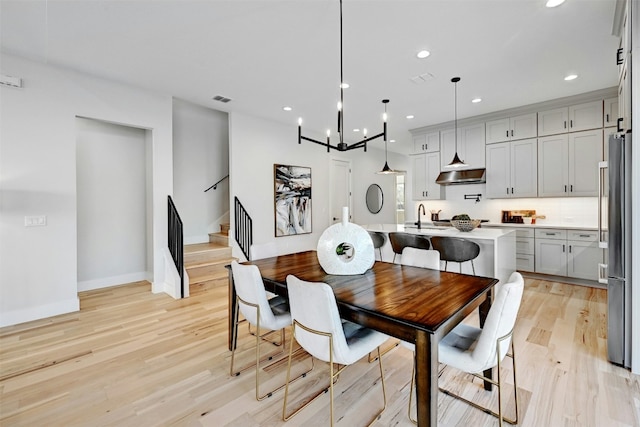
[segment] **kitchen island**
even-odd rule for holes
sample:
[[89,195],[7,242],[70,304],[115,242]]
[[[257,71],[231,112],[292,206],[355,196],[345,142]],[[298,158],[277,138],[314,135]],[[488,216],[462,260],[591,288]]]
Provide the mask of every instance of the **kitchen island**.
[[[512,229],[506,228],[502,229],[496,228],[477,228],[469,232],[461,232],[454,227],[425,225],[420,229],[414,226],[408,226],[392,224],[372,224],[363,226],[367,231],[376,231],[383,232],[386,236],[386,240],[382,250],[382,261],[392,262],[394,255],[388,236],[388,232],[403,232],[427,236],[446,236],[462,238],[476,242],[480,247],[480,254],[474,261],[476,275],[498,278],[501,283],[506,283],[509,277],[516,269],[516,232]],[[462,264],[462,273],[472,274],[471,263],[466,262]],[[448,263],[447,271],[459,272],[460,268],[458,263]],[[397,255],[395,263],[400,263],[401,255]],[[376,252],[377,259],[381,256]],[[441,266],[444,268],[444,261]]]

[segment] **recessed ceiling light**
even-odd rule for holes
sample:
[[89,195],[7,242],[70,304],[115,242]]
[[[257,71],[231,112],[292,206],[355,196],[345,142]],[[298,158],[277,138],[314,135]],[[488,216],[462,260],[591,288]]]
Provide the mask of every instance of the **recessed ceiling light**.
[[574,80],[579,76],[575,74],[569,74],[571,75],[567,75],[564,79],[565,81],[569,81]]
[[353,131],[356,132],[360,132],[360,129],[358,128],[354,128]]
[[430,52],[426,50],[421,50],[416,54],[417,58],[423,59],[428,57],[429,55],[430,57]]
[[409,119],[413,119],[414,117],[414,115],[407,115],[406,118]]
[[288,106],[284,106],[283,109],[285,111],[292,111],[292,107]]
[[473,103],[479,103],[483,100],[480,98],[475,98],[470,101]]
[[351,86],[347,83],[342,83],[340,86],[341,88],[346,89],[350,87]]
[[390,141],[389,139],[389,142],[394,143],[397,141],[395,139],[391,139]]
[[546,7],[549,8],[553,8],[558,6],[562,4],[566,0],[548,0],[546,3]]

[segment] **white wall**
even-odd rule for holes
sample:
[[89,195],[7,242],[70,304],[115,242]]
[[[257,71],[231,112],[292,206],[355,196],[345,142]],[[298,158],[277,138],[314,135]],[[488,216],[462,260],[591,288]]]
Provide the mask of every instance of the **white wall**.
[[146,130],[118,125],[89,119],[77,118],[77,236],[78,290],[83,291],[146,279],[152,274],[146,271],[147,230],[146,193]]
[[[254,243],[259,244],[275,241],[280,254],[315,249],[320,235],[331,224],[329,208],[329,175],[330,159],[334,158],[350,160],[352,164],[352,190],[353,222],[362,224],[395,222],[395,211],[392,203],[386,201],[381,213],[373,215],[366,211],[365,196],[367,187],[372,183],[377,183],[382,187],[386,197],[394,192],[393,176],[377,176],[374,172],[381,169],[384,163],[384,152],[377,148],[369,147],[367,153],[357,150],[342,153],[333,151],[329,154],[323,147],[307,142],[297,144],[297,128],[293,122],[290,127],[258,118],[233,112],[230,116],[230,149],[231,197],[237,196],[253,220]],[[274,238],[274,203],[273,164],[284,164],[311,167],[312,181],[312,234]],[[396,169],[408,169],[408,159],[404,156],[389,153],[389,161]],[[233,240],[233,255],[244,260],[243,255]]]
[[[0,87],[0,247],[0,327],[77,310],[79,306],[77,294],[76,163],[76,115],[146,129],[152,134],[153,181],[153,291],[163,291],[164,270],[162,248],[166,247],[166,196],[172,193],[171,137],[172,97],[157,94],[22,59],[11,55],[1,54],[2,73],[23,78],[23,89]],[[47,215],[47,225],[43,227],[24,227],[24,217],[28,215]]]
[[212,189],[205,193],[206,189],[228,174],[229,168],[229,158],[228,113],[207,108],[174,98],[173,107],[173,144],[174,200],[184,224],[184,244],[208,242],[208,232],[218,232],[220,223],[228,221],[229,205],[229,180],[225,180],[218,185],[216,190]]

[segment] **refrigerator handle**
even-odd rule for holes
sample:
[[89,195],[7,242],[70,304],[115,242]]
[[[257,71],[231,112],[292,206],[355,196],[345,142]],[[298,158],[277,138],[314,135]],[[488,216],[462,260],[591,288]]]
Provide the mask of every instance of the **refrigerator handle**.
[[604,284],[608,284],[607,275],[605,272],[607,268],[607,264],[598,263],[598,283]]
[[602,214],[603,204],[603,196],[604,192],[603,185],[603,175],[608,167],[608,161],[602,161],[598,163],[599,170],[598,177],[598,244],[599,248],[607,248],[608,246],[607,242],[604,238],[603,227],[603,221]]

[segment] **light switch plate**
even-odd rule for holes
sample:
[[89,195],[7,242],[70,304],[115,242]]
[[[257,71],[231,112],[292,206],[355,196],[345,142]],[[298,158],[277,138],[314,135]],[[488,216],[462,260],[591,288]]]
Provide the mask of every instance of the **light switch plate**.
[[47,219],[45,215],[41,215],[39,216],[25,216],[24,219],[24,223],[25,227],[46,226],[47,224]]

